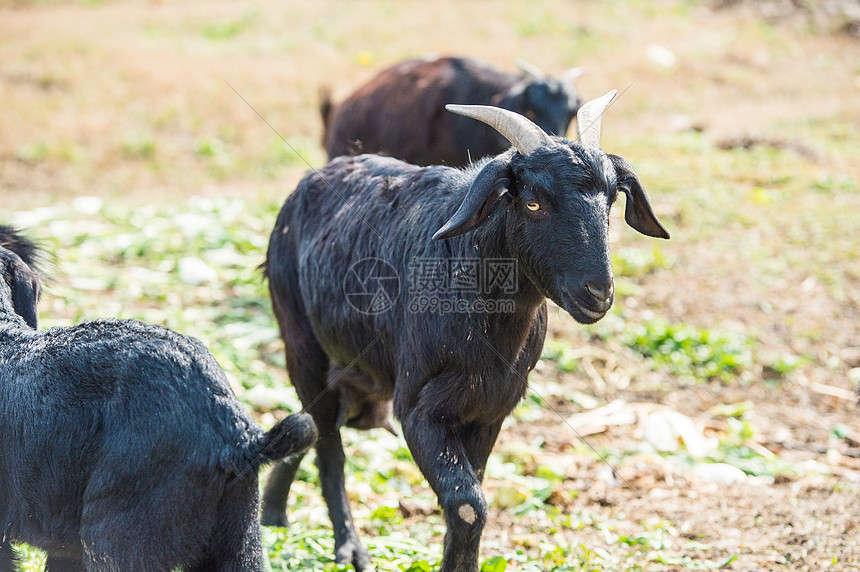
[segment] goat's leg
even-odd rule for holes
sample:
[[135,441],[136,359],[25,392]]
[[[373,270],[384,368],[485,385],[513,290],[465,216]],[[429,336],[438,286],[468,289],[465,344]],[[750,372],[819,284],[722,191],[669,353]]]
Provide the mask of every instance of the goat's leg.
[[259,490],[256,475],[231,481],[219,505],[216,525],[207,554],[198,562],[187,568],[187,572],[262,572],[264,568],[264,559],[258,519]]
[[[335,557],[337,563],[351,564],[360,572],[370,564],[370,556],[359,540],[354,525],[345,488],[344,469],[345,459],[339,430],[336,424],[340,407],[340,391],[328,385],[329,359],[317,339],[301,305],[292,297],[286,288],[276,287],[274,278],[270,277],[270,288],[273,307],[285,345],[286,364],[291,381],[307,411],[312,415],[317,426],[319,436],[316,446],[316,459],[323,495],[327,505],[335,536]],[[285,523],[287,518],[278,515],[285,513],[287,494],[286,488],[292,483],[299,461],[291,459],[285,463],[278,465],[270,478],[263,496],[263,524],[271,524],[278,514],[277,524]]]
[[[319,433],[319,438],[316,447],[316,459],[322,491],[333,527],[335,539],[335,558],[337,563],[352,564],[358,572],[370,564],[370,556],[359,540],[353,521],[345,488],[344,467],[345,459],[339,430],[335,425],[338,394],[334,391],[322,396],[313,406],[310,411],[314,417]],[[286,526],[285,507],[289,490],[301,460],[301,455],[295,455],[275,467],[271,473],[264,492],[262,519],[263,525]]]
[[413,410],[403,421],[404,436],[417,464],[438,497],[444,512],[447,526],[441,572],[478,572],[478,554],[481,534],[486,521],[487,505],[481,489],[481,482],[469,459],[469,452],[462,440],[462,435],[453,429],[438,421],[430,414]]
[[[335,558],[338,563],[352,564],[358,572],[370,564],[370,556],[360,542],[354,526],[345,488],[344,469],[345,460],[339,430],[335,424],[338,416],[340,395],[336,388],[328,388],[326,382],[330,362],[322,349],[309,335],[295,334],[285,337],[287,365],[291,380],[300,398],[317,425],[319,436],[316,446],[316,460],[323,494],[333,526],[335,539]],[[286,525],[286,505],[289,489],[297,470],[302,455],[295,455],[275,467],[269,477],[263,496],[262,524],[281,526]],[[282,331],[296,331],[282,325]]]
[[[314,336],[310,325],[304,317],[296,317],[297,310],[281,301],[282,293],[277,296],[273,290],[272,295],[273,308],[278,319],[282,338],[285,344],[285,354],[287,369],[292,383],[301,401],[306,408],[317,402],[327,391],[326,382],[329,366],[328,357]],[[276,464],[269,474],[262,498],[261,523],[266,526],[287,526],[288,520],[286,512],[289,493],[291,486],[305,452],[288,457],[282,462]],[[318,427],[320,427],[320,417],[325,414],[318,405],[313,405],[311,413]]]
[[275,526],[286,527],[288,523],[286,508],[290,489],[305,452],[293,455],[278,463],[274,466],[270,473],[265,487],[262,505],[261,523],[266,526]]
[[[214,475],[207,469],[197,467],[198,461],[186,458],[180,464],[173,457],[161,459],[149,444],[136,448],[131,446],[132,438],[120,433],[104,441],[101,460],[93,466],[83,498],[80,533],[83,550],[82,559],[88,572],[164,572],[201,558],[207,542],[213,542],[221,500],[229,493],[213,479]],[[125,464],[118,462],[132,448],[149,462],[148,471],[128,471]],[[237,514],[231,526],[238,528],[244,525]],[[256,519],[258,514],[256,506],[246,509]],[[124,430],[134,432],[138,428],[130,423]]]
[[364,570],[371,562],[369,554],[360,542],[353,520],[345,487],[344,470],[345,459],[339,430],[334,424],[337,415],[322,416],[315,415],[319,431],[316,462],[319,472],[322,489],[334,530],[335,542],[335,558],[337,563],[346,564],[352,563],[357,572]]
[[502,423],[500,420],[498,423],[491,425],[471,425],[459,431],[460,436],[466,450],[466,454],[474,471],[481,482],[483,481],[487,460],[497,439]]

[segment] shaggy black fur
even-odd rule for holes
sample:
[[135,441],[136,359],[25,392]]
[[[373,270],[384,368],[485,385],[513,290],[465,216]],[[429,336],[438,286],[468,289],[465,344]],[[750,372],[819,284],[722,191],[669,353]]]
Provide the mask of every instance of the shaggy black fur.
[[465,166],[470,161],[501,153],[509,147],[509,143],[490,127],[477,124],[468,118],[447,113],[443,106],[450,103],[492,105],[517,112],[530,118],[547,133],[564,136],[580,105],[580,99],[572,83],[548,77],[537,78],[526,75],[503,72],[482,61],[466,58],[436,58],[404,61],[381,72],[339,104],[334,106],[327,91],[321,94],[321,111],[325,127],[324,144],[330,159],[340,155],[363,153],[379,153],[399,158],[417,165],[445,164],[452,166]]
[[212,354],[198,341],[164,328],[130,320],[99,320],[72,327],[35,330],[38,279],[27,263],[37,254],[32,244],[9,227],[0,227],[0,300],[0,571],[11,571],[15,565],[11,542],[25,542],[47,550],[49,571],[163,571],[181,568],[191,571],[251,571],[264,569],[258,519],[258,466],[303,451],[316,440],[316,427],[307,413],[288,417],[266,433],[244,412]]
[[6,225],[0,225],[0,248],[5,248],[17,254],[27,266],[33,270],[38,272],[38,266],[39,252],[38,248],[34,242],[26,237],[16,228]]
[[[487,507],[481,489],[485,465],[503,421],[527,391],[527,375],[539,359],[547,327],[547,296],[584,324],[599,320],[612,304],[614,290],[608,243],[609,210],[619,190],[627,194],[627,221],[643,234],[669,238],[651,210],[645,192],[628,162],[597,149],[554,136],[553,143],[526,156],[512,150],[464,171],[440,166],[422,168],[375,155],[336,158],[318,172],[307,175],[287,199],[271,234],[267,260],[270,292],[285,344],[287,365],[292,383],[320,429],[316,461],[334,529],[337,560],[364,569],[370,561],[355,532],[345,491],[340,426],[380,426],[390,399],[416,462],[438,496],[448,525],[442,568],[443,572],[476,572],[479,544]],[[467,310],[444,314],[415,304],[427,292],[413,282],[416,261],[429,259],[515,262],[517,271],[514,291],[493,283],[453,294],[467,303]],[[299,459],[278,466],[264,493],[263,524],[286,524],[285,501]],[[391,289],[393,273],[400,278],[391,307],[358,312],[347,294],[365,287],[369,292]],[[513,301],[507,311],[480,311],[474,303]],[[363,258],[383,261],[369,271]]]

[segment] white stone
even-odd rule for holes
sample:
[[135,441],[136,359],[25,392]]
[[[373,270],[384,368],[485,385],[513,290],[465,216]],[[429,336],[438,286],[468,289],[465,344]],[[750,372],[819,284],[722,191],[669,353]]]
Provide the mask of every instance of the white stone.
[[195,257],[186,257],[179,260],[178,265],[179,273],[181,282],[188,285],[197,286],[218,280],[218,275],[216,271],[202,260]]
[[663,46],[658,44],[649,44],[646,49],[646,55],[651,61],[660,66],[666,68],[672,68],[676,63],[676,56],[669,50]]
[[96,214],[102,209],[104,200],[102,198],[93,196],[86,196],[84,197],[78,197],[72,201],[72,207],[79,212],[86,214]]
[[745,481],[748,477],[742,470],[732,465],[724,463],[700,463],[693,466],[692,473],[698,478],[710,482],[726,486]]
[[247,390],[242,394],[242,398],[248,403],[257,409],[264,410],[270,410],[285,407],[292,404],[292,396],[290,391],[285,388],[272,388],[260,385],[258,385]]

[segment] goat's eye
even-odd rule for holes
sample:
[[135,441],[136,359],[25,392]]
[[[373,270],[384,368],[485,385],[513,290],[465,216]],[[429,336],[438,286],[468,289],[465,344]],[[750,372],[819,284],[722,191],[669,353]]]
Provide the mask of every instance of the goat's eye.
[[531,211],[537,211],[541,208],[539,203],[535,201],[530,201],[526,203],[526,208]]
[[525,112],[525,117],[534,122],[536,119],[536,114],[533,110],[529,110]]

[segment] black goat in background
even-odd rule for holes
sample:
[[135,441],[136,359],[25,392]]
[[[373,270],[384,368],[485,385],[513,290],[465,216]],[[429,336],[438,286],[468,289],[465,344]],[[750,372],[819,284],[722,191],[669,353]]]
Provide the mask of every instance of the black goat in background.
[[582,72],[581,68],[570,69],[559,79],[549,77],[533,65],[519,62],[522,73],[506,73],[479,59],[448,57],[408,60],[387,68],[358,88],[341,103],[334,105],[327,91],[323,91],[321,105],[324,127],[324,145],[330,159],[340,155],[364,153],[378,153],[395,157],[417,165],[445,164],[452,166],[466,166],[472,160],[501,153],[509,147],[508,142],[493,129],[473,122],[466,118],[446,113],[445,105],[450,103],[491,105],[516,112],[531,119],[547,133],[564,136],[580,105],[580,98],[573,82]]
[[[614,92],[581,107],[577,122],[579,141],[549,136],[525,117],[495,107],[449,106],[450,110],[487,122],[514,145],[512,149],[464,170],[438,166],[423,168],[375,155],[336,158],[323,168],[306,176],[285,202],[271,235],[266,265],[272,301],[286,347],[286,362],[292,384],[319,427],[317,458],[322,489],[334,527],[337,560],[363,570],[371,561],[356,534],[344,486],[344,457],[339,429],[343,425],[365,428],[384,425],[391,399],[413,457],[438,497],[448,526],[441,569],[445,572],[477,572],[478,549],[487,509],[481,486],[486,462],[503,422],[527,391],[527,374],[539,360],[547,326],[547,297],[584,324],[601,319],[613,303],[614,289],[608,241],[609,211],[619,191],[627,194],[625,220],[642,234],[666,239],[669,235],[652,212],[642,185],[628,161],[599,149],[600,119]],[[445,278],[461,283],[472,267],[507,261],[511,279],[493,280],[436,299],[436,306],[424,306],[422,300],[434,294],[413,277],[417,263],[456,263]],[[275,469],[263,497],[263,524],[285,524],[286,496],[300,459],[297,455]]]
[[265,569],[258,520],[258,466],[303,451],[316,440],[316,428],[308,414],[290,415],[266,434],[244,411],[211,353],[199,341],[164,328],[130,320],[99,320],[72,327],[36,331],[39,282],[34,266],[37,251],[33,244],[10,227],[0,226],[0,572],[13,571],[16,558],[10,542],[24,542],[45,549],[49,572],[96,571],[137,572],[174,570],[247,572]]

